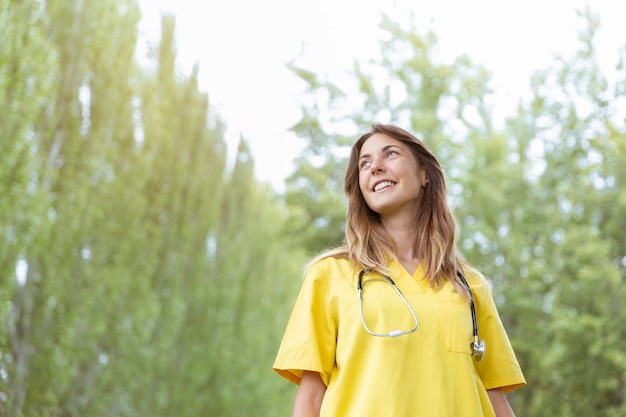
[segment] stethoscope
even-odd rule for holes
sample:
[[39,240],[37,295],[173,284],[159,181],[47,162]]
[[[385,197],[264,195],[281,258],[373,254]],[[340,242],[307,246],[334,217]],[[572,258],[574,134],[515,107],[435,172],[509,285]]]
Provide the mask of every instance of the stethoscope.
[[[413,309],[408,301],[392,279],[388,275],[383,275],[384,279],[390,284],[401,299],[411,314],[415,323],[414,327],[408,330],[393,330],[387,333],[380,333],[372,331],[368,326],[365,319],[363,307],[363,287],[362,283],[365,272],[363,269],[358,276],[357,286],[362,323],[366,331],[373,336],[380,337],[389,337],[393,338],[412,333],[418,329],[419,325],[418,319]],[[470,295],[470,301],[473,329],[473,337],[474,341],[470,344],[472,351],[472,355],[478,362],[483,359],[486,350],[485,341],[479,338],[477,321],[476,310],[473,294],[470,287],[462,273],[458,270],[457,275],[468,290]]]

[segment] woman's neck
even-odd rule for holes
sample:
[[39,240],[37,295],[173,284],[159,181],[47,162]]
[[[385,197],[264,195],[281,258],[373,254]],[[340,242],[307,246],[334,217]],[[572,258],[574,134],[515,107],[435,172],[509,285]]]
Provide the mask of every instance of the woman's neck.
[[393,220],[387,220],[382,222],[387,232],[397,247],[397,253],[395,254],[402,266],[412,275],[418,267],[420,262],[415,251],[415,237],[414,221],[407,220],[395,219]]

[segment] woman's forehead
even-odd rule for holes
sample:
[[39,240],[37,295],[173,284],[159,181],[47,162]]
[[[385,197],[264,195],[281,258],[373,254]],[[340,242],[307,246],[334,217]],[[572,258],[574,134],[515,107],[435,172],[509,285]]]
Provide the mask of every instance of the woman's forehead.
[[401,142],[401,141],[394,138],[383,133],[376,133],[367,139],[362,145],[360,151],[361,156],[366,154],[375,153],[385,149],[390,146],[397,146],[402,148],[406,148],[406,145]]

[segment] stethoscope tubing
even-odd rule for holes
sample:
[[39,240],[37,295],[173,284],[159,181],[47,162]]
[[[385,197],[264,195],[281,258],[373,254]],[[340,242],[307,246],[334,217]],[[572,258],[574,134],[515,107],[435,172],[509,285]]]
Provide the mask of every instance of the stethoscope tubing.
[[[393,338],[412,333],[418,329],[419,325],[419,321],[415,312],[408,301],[392,279],[388,275],[382,274],[385,280],[390,284],[406,306],[415,321],[415,326],[409,330],[395,330],[385,333],[380,333],[372,331],[366,323],[363,306],[363,276],[366,272],[363,270],[358,274],[357,286],[361,319],[364,329],[373,336],[380,337],[389,337]],[[466,279],[461,271],[457,271],[457,275],[463,284],[467,288],[470,298],[470,303],[473,331],[473,337],[474,341],[471,343],[472,355],[477,361],[482,361],[486,350],[484,340],[479,339],[477,316],[475,302],[473,293]]]
[[365,271],[361,271],[358,276],[357,285],[361,317],[364,328],[371,335],[379,337],[396,337],[415,332],[419,326],[419,321],[413,309],[401,291],[396,285],[394,281],[388,275],[383,275],[384,279],[391,285],[404,303],[411,314],[415,322],[415,326],[409,330],[393,330],[387,333],[378,333],[373,331],[367,326],[364,314],[362,292],[363,294],[362,279]]

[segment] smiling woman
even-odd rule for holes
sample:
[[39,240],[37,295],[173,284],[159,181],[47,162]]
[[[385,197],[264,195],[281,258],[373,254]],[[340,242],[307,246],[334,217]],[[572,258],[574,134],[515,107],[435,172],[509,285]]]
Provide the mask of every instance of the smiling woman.
[[353,144],[343,188],[349,200],[344,245],[321,254],[310,262],[273,367],[281,376],[299,385],[294,404],[293,416],[397,416],[430,415],[441,417],[508,417],[515,416],[504,394],[524,385],[525,380],[494,303],[489,286],[482,274],[457,255],[455,238],[456,228],[454,218],[447,203],[444,173],[436,158],[422,142],[410,133],[396,126],[375,124]]

